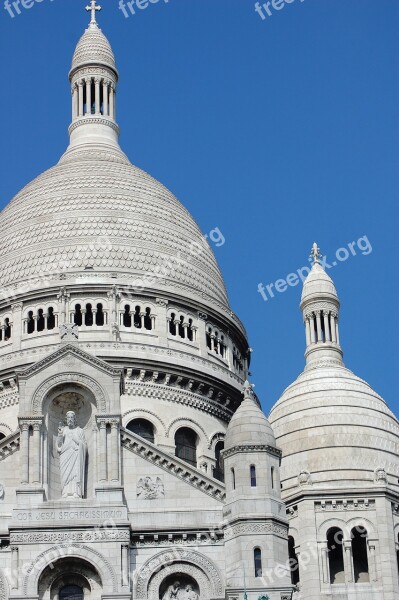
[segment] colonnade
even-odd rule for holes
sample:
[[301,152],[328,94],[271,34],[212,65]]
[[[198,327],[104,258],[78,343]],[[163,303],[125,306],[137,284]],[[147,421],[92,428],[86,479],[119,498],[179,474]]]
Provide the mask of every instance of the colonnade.
[[310,313],[305,316],[306,338],[306,342],[307,346],[318,343],[331,342],[335,344],[339,344],[338,312],[323,310],[317,310]]
[[114,83],[108,80],[98,77],[86,77],[72,85],[73,120],[89,115],[102,115],[114,120],[116,116],[115,105],[116,87]]

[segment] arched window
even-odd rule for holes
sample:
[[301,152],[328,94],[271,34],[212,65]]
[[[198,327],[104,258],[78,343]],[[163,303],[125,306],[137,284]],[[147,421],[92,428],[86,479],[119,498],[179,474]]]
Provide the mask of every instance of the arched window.
[[148,307],[147,307],[145,312],[144,321],[144,326],[146,330],[152,330],[152,324],[151,313],[151,309]]
[[175,320],[176,316],[175,313],[171,313],[169,323],[169,331],[171,335],[175,336],[176,334],[176,327]]
[[191,319],[188,320],[187,334],[187,338],[191,341],[193,341],[194,337],[193,332],[193,327],[192,329],[193,324],[193,320]]
[[209,328],[206,334],[206,342],[207,346],[211,351],[212,349],[212,336],[211,338],[212,333],[212,329],[210,328]]
[[261,549],[258,547],[254,549],[254,563],[255,577],[262,577],[262,554]]
[[43,309],[39,309],[38,311],[37,322],[37,330],[38,332],[42,332],[45,328],[45,321]]
[[224,482],[224,470],[222,456],[221,454],[224,449],[224,441],[220,441],[216,444],[215,449],[215,454],[216,464],[214,468],[213,474],[214,478],[222,482]]
[[99,326],[103,326],[105,322],[105,316],[103,310],[103,306],[100,302],[98,305],[97,303],[96,318],[96,325]]
[[136,305],[133,319],[134,323],[134,327],[137,328],[141,329],[142,328],[141,311],[141,307]]
[[128,327],[130,328],[132,325],[132,318],[130,310],[130,305],[125,305],[124,310],[123,317],[122,322],[123,320],[123,326]]
[[367,532],[365,528],[361,527],[356,527],[351,531],[352,545],[352,551],[355,583],[365,583],[369,582],[369,570],[367,550]]
[[35,329],[35,321],[33,317],[33,313],[31,310],[28,314],[27,325],[27,333],[30,334],[34,333]]
[[74,324],[81,326],[83,321],[81,306],[80,304],[76,304],[75,306],[74,319]]
[[91,304],[86,304],[85,319],[85,325],[88,326],[93,326],[94,318]]
[[330,576],[330,583],[333,584],[345,583],[345,574],[343,554],[343,533],[341,529],[337,528],[333,528],[328,531],[327,538],[327,542]]
[[299,569],[299,564],[297,555],[295,551],[295,541],[293,537],[289,535],[288,540],[288,544],[289,560],[291,576],[291,584],[296,585],[300,582]]
[[145,419],[135,419],[130,422],[127,426],[128,430],[137,435],[154,444],[155,437],[154,436],[154,428],[151,422]]
[[273,490],[275,486],[275,468],[273,467],[271,467],[271,486]]
[[232,489],[235,490],[236,488],[236,482],[235,469],[233,468],[232,467],[231,471]]
[[4,322],[4,340],[7,341],[10,339],[11,339],[12,331],[9,318],[6,318]]
[[196,467],[197,465],[197,447],[198,437],[196,433],[192,430],[188,428],[182,428],[177,431],[175,436],[176,454],[177,457],[192,465]]
[[257,482],[256,467],[253,465],[251,465],[250,470],[250,477],[251,487],[257,487]]
[[7,437],[6,436],[3,432],[0,432],[0,442]]
[[84,594],[83,590],[80,586],[72,585],[67,585],[62,588],[59,593],[59,600],[84,600]]
[[48,330],[50,330],[54,329],[56,324],[54,312],[54,308],[53,307],[49,307],[48,311],[47,320],[47,326]]
[[184,339],[185,337],[184,317],[185,316],[180,316],[180,321],[178,325],[178,332],[180,337]]

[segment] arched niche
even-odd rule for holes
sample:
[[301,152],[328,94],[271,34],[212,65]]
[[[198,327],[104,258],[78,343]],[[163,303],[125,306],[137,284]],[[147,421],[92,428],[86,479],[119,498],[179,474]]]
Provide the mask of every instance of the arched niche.
[[63,600],[69,596],[65,593],[74,587],[82,590],[84,600],[97,600],[101,598],[102,590],[102,581],[96,569],[87,561],[71,557],[58,560],[57,562],[46,567],[40,577],[38,587],[39,600]]
[[176,572],[170,575],[166,576],[159,586],[159,591],[158,596],[159,600],[170,600],[171,593],[177,593],[177,597],[187,597],[188,600],[197,600],[195,597],[201,598],[201,590],[198,582],[191,574],[176,571]]
[[58,429],[61,424],[65,425],[65,419],[67,411],[72,411],[76,414],[78,426],[84,431],[88,447],[88,451],[86,463],[86,487],[84,497],[91,497],[93,492],[96,466],[95,460],[96,454],[94,430],[94,420],[96,412],[96,400],[92,391],[79,383],[69,382],[55,386],[49,391],[44,399],[45,431],[44,449],[47,454],[47,460],[43,470],[44,482],[48,487],[48,494],[49,500],[58,500],[61,496],[60,465],[58,452],[56,447],[58,434]]

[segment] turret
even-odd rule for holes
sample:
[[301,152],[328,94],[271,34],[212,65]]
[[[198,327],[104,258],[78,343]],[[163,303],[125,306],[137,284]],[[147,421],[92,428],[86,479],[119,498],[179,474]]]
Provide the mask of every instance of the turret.
[[336,289],[332,280],[322,267],[320,263],[320,250],[314,242],[311,254],[313,261],[313,266],[304,283],[300,307],[303,314],[306,336],[306,347],[305,356],[307,364],[323,359],[328,359],[341,365],[343,353],[340,344],[338,323],[340,303]]
[[238,593],[248,592],[248,600],[257,600],[260,595],[267,594],[271,600],[281,600],[281,592],[290,591],[290,572],[287,568],[288,554],[286,511],[281,496],[279,469],[281,453],[277,447],[272,429],[257,400],[250,383],[246,382],[243,392],[244,400],[230,422],[227,432],[223,456],[225,465],[226,487],[226,503],[224,513],[226,521],[226,566],[228,590]]

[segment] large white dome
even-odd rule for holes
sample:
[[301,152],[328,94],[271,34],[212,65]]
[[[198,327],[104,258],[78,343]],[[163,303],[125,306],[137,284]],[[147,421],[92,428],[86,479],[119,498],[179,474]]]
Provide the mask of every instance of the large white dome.
[[145,286],[178,293],[182,290],[224,305],[228,304],[224,283],[214,255],[195,222],[183,205],[160,183],[138,168],[130,164],[122,152],[102,145],[101,148],[85,147],[69,151],[57,165],[38,177],[18,194],[0,215],[0,226],[3,233],[0,243],[0,278],[3,286],[44,276],[59,278],[62,273],[78,273],[88,269],[101,273],[115,273],[128,284],[138,287],[144,281]]

